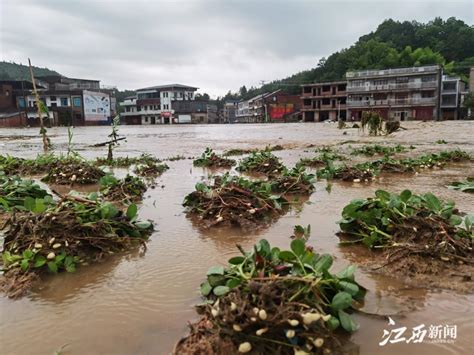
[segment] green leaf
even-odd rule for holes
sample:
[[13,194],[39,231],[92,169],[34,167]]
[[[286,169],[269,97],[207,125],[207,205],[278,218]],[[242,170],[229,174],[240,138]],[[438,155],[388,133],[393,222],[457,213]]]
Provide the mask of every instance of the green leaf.
[[33,268],[37,268],[41,267],[45,265],[47,260],[46,259],[45,257],[41,255],[37,255],[35,258],[34,265],[33,263]]
[[401,192],[400,197],[401,200],[406,203],[410,198],[412,196],[412,192],[409,190],[405,190]]
[[22,255],[24,259],[31,259],[33,257],[33,253],[32,250],[28,249],[27,249],[23,251]]
[[242,283],[242,279],[229,279],[228,281],[227,279],[226,286],[229,286],[227,287],[232,288],[236,287]]
[[210,285],[208,281],[206,281],[200,285],[201,294],[204,296],[208,296],[212,290],[212,286]]
[[268,241],[264,239],[261,240],[260,239],[256,245],[257,249],[257,250],[260,254],[264,256],[268,256],[269,255],[271,251],[271,247]]
[[331,303],[331,307],[335,310],[340,310],[345,309],[351,306],[352,302],[352,295],[344,291],[341,291],[334,296]]
[[242,256],[238,256],[231,258],[228,262],[233,265],[238,265],[244,262],[245,258]]
[[218,286],[213,289],[213,291],[214,295],[219,296],[217,297],[222,296],[226,294],[230,291],[230,288],[226,286]]
[[138,209],[136,204],[131,204],[127,209],[126,214],[128,218],[129,219],[131,220],[137,215]]
[[279,254],[279,258],[282,260],[286,261],[290,261],[295,259],[295,255],[292,252],[288,251],[281,251]]
[[354,265],[349,265],[338,273],[337,272],[336,276],[341,279],[349,279],[353,280],[354,278],[354,273],[356,269],[356,266]]
[[27,271],[29,268],[29,260],[27,259],[23,259],[20,264],[20,266],[23,271]]
[[224,275],[224,267],[222,266],[213,266],[207,270],[207,276],[212,275]]
[[358,328],[357,324],[353,321],[352,317],[347,313],[339,309],[338,314],[339,318],[342,328],[349,332],[353,332],[357,330]]
[[137,228],[145,230],[145,229],[149,229],[152,225],[151,222],[147,221],[137,221],[139,222],[135,222],[134,224]]
[[339,284],[342,288],[345,291],[353,296],[356,296],[359,292],[359,288],[357,284],[351,282],[345,281],[340,281]]
[[338,328],[340,324],[340,323],[337,317],[333,316],[331,316],[331,317],[326,323],[326,324],[330,330],[334,330]]
[[314,269],[316,273],[320,273],[326,271],[328,271],[331,266],[333,262],[331,255],[327,254],[322,254],[317,260],[314,266]]
[[441,209],[441,203],[439,199],[431,193],[426,193],[423,197],[429,208],[436,212],[439,212]]
[[24,201],[24,206],[27,210],[32,211],[34,210],[36,203],[35,204],[35,199],[30,196],[27,196]]
[[449,220],[452,225],[456,226],[461,224],[462,222],[462,217],[461,217],[458,215],[453,214],[453,215],[450,216]]
[[220,285],[224,285],[226,282],[226,277],[223,275],[219,275],[213,274],[215,275],[208,275],[207,277],[209,284],[213,287],[219,286]]
[[56,273],[58,272],[58,268],[56,263],[53,261],[47,263],[48,267],[51,272]]
[[305,250],[305,243],[300,239],[294,239],[291,243],[291,250],[298,256],[300,256],[304,254]]

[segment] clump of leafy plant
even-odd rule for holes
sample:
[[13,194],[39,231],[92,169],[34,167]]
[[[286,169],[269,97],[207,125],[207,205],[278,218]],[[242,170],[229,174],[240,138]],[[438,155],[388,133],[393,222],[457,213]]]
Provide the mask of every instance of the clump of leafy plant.
[[0,170],[0,210],[10,211],[11,209],[22,210],[31,210],[32,203],[31,201],[39,200],[43,201],[45,207],[52,204],[52,196],[32,180],[21,179],[19,176],[7,176]]
[[177,154],[177,155],[169,157],[170,158],[164,159],[170,161],[175,161],[188,159],[187,157],[183,155]]
[[264,226],[284,213],[284,207],[289,202],[280,195],[276,195],[272,193],[272,184],[268,182],[256,181],[251,181],[241,177],[231,176],[227,173],[222,176],[218,176],[214,177],[213,184],[206,184],[201,182],[196,184],[195,191],[186,196],[183,205],[187,208],[189,215],[198,215],[205,228],[220,225],[235,225],[245,229],[254,229],[258,227]]
[[365,145],[359,148],[352,149],[351,155],[358,155],[373,156],[377,154],[389,156],[389,155],[393,155],[397,153],[402,153],[408,151],[407,147],[401,146],[403,145],[398,144],[394,146],[387,146],[376,144],[371,145]]
[[90,163],[82,160],[74,159],[68,159],[64,160],[58,160],[56,164],[42,180],[42,181],[54,184],[93,184],[98,182],[100,178],[105,175],[104,171]]
[[474,177],[469,177],[465,179],[467,180],[466,181],[458,182],[452,182],[448,187],[449,189],[458,190],[464,192],[474,193]]
[[369,181],[373,179],[380,172],[369,163],[365,163],[357,164],[353,166],[341,165],[343,166],[335,166],[332,160],[327,160],[324,168],[317,171],[317,177],[327,179],[337,179],[345,181],[359,182],[364,181]]
[[147,190],[146,184],[138,177],[128,175],[122,179],[118,179],[111,174],[107,174],[99,180],[101,194],[105,200],[125,203],[138,202],[142,200],[144,192]]
[[247,157],[242,160],[238,166],[236,170],[243,172],[248,172],[259,173],[271,176],[280,174],[285,168],[280,159],[268,151],[260,151],[256,152],[253,152]]
[[33,274],[39,275],[47,271],[56,273],[64,270],[70,272],[74,271],[78,263],[95,261],[101,259],[109,254],[130,248],[136,245],[142,245],[151,233],[153,226],[149,221],[137,221],[137,206],[133,204],[129,206],[125,213],[119,210],[111,204],[75,196],[66,196],[57,205],[35,212],[13,215],[7,222],[4,234],[2,258],[4,274],[0,284],[0,288],[13,298],[22,295],[31,284],[21,281]]
[[143,152],[140,156],[136,157],[120,157],[114,158],[110,160],[108,159],[98,157],[95,161],[96,165],[104,166],[117,167],[128,167],[132,165],[143,164],[149,164],[158,163],[161,161],[155,157],[151,155]]
[[[337,327],[347,332],[354,332],[358,327],[350,314],[364,298],[365,291],[354,279],[355,267],[351,265],[336,274],[331,269],[333,259],[329,254],[317,254],[304,238],[297,238],[292,241],[290,250],[282,250],[271,246],[267,240],[261,240],[249,251],[245,251],[239,246],[241,256],[232,257],[226,267],[214,266],[207,271],[207,279],[201,286],[201,293],[208,300],[206,304],[200,307],[205,322],[198,322],[199,330],[207,330],[205,338],[200,343],[208,344],[220,350],[222,345],[233,346],[227,351],[246,350],[262,353],[294,354],[302,351],[315,353],[338,352],[340,345],[332,333]],[[198,329],[192,327],[190,338],[196,335]],[[186,346],[185,342],[177,346]]]
[[439,144],[448,144],[448,142],[443,139],[439,139],[441,140],[438,140],[434,143]]
[[134,171],[137,175],[147,177],[155,177],[160,175],[164,172],[169,169],[169,165],[162,163],[161,164],[154,162],[148,162],[144,164],[142,164],[137,166]]
[[204,152],[198,158],[193,161],[193,165],[198,167],[219,168],[229,168],[236,164],[236,160],[224,158],[218,155],[210,148],[206,148]]
[[252,152],[254,150],[248,149],[229,149],[223,153],[223,156],[232,156],[248,154]]
[[282,175],[270,181],[272,187],[272,191],[282,194],[311,194],[314,190],[315,175],[306,173],[304,167],[298,166],[290,170],[285,170]]
[[[342,219],[338,222],[343,233],[355,237],[357,241],[371,248],[392,248],[397,258],[413,254],[439,258],[443,260],[462,261],[467,257],[472,258],[472,244],[474,216],[470,215],[464,218],[455,207],[454,202],[444,202],[432,194],[415,195],[408,189],[399,194],[390,193],[379,189],[372,198],[353,200],[349,205],[345,206],[342,212]],[[461,227],[464,222],[465,227]]]

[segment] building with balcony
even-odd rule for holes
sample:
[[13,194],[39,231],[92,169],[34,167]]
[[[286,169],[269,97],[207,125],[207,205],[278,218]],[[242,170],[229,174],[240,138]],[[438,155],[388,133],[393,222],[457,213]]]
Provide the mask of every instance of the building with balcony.
[[[132,124],[162,124],[185,123],[191,123],[191,115],[187,112],[181,112],[172,107],[174,102],[186,102],[194,100],[194,93],[198,88],[179,84],[170,84],[168,85],[161,85],[138,89],[134,104],[130,105],[133,102],[125,100],[120,105],[126,109],[120,115],[125,122],[134,122]],[[127,105],[132,110],[133,105],[137,108],[133,111],[126,112]],[[136,116],[140,116],[140,122],[135,118]]]
[[302,103],[301,112],[302,110],[303,121],[315,122],[329,120],[337,120],[339,119],[346,120],[346,105],[347,95],[346,91],[347,81],[337,81],[335,82],[327,82],[302,85],[302,93],[301,97]]
[[236,121],[236,117],[238,109],[238,106],[239,100],[228,100],[224,102],[223,113],[223,122],[226,123],[233,123]]
[[364,111],[376,111],[385,119],[408,120],[428,120],[441,118],[440,97],[440,91],[442,75],[442,68],[437,65],[379,70],[365,70],[346,73],[347,83],[347,100],[346,105],[348,118],[358,120],[360,119]]
[[458,77],[443,75],[442,79],[441,92],[441,113],[442,119],[447,120],[454,120],[462,118],[463,115],[462,100],[461,101],[462,96],[467,90],[466,84]]
[[235,122],[241,123],[245,122],[249,122],[250,112],[249,100],[242,100],[238,102],[237,106],[237,110],[235,118]]
[[[104,124],[110,122],[111,116],[111,104],[114,93],[106,92],[101,92],[99,80],[74,79],[57,75],[53,76],[39,77],[36,81],[36,87],[40,99],[48,109],[48,115],[44,114],[41,116],[47,120],[47,125],[93,125]],[[9,88],[11,105],[25,117],[16,126],[38,126],[39,122],[38,111],[36,105],[36,98],[33,92],[33,86],[31,81],[18,81],[13,80],[2,82]],[[1,108],[0,112],[6,112],[9,110]]]

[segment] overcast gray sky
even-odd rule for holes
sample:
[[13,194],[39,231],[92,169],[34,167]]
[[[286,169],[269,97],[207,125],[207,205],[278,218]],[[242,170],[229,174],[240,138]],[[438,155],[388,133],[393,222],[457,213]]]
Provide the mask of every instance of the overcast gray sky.
[[441,1],[415,0],[407,1],[369,0],[364,1],[270,0],[172,0],[163,1],[127,0],[0,0],[0,51],[2,60],[26,63],[29,56],[34,65],[51,68],[67,76],[100,79],[103,84],[114,85],[121,89],[131,89],[169,83],[181,83],[199,87],[201,92],[207,92],[214,96],[225,94],[229,89],[235,91],[242,85],[257,86],[261,80],[272,81],[315,66],[319,59],[352,44],[362,35],[374,30],[385,19],[428,21],[437,16],[444,18],[454,16],[472,25],[474,21],[473,0],[445,0]]

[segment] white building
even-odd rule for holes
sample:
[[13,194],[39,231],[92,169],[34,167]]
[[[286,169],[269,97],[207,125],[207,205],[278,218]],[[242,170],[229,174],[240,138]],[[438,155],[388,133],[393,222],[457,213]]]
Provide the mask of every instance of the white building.
[[173,108],[173,101],[183,101],[194,100],[194,93],[198,88],[179,84],[169,84],[144,88],[137,90],[137,94],[136,98],[128,98],[120,104],[124,109],[121,115],[128,124],[162,124],[185,123],[191,123],[191,115],[187,113],[183,114],[176,112]]

